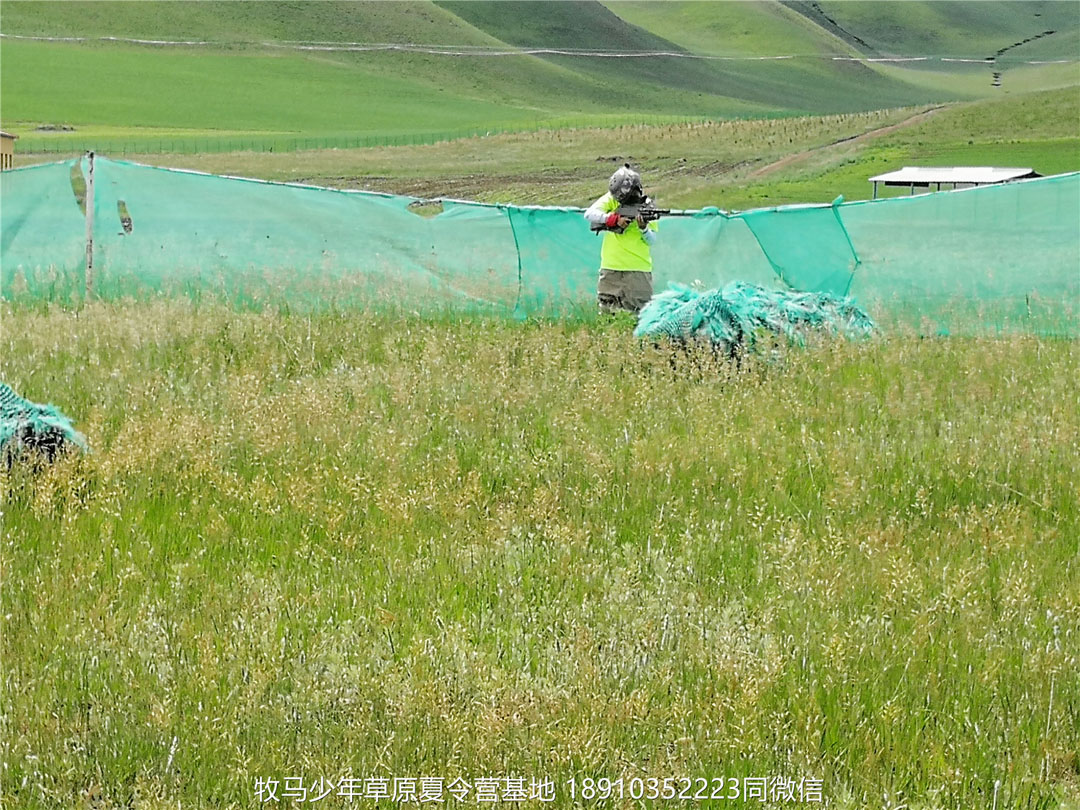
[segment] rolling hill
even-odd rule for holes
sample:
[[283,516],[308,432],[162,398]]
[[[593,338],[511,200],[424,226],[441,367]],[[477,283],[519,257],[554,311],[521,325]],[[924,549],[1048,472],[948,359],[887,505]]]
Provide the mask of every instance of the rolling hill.
[[[377,3],[213,2],[199,3],[33,2],[5,0],[0,26],[5,37],[0,52],[0,110],[5,128],[23,137],[26,148],[45,136],[77,145],[82,136],[108,133],[147,137],[188,135],[327,136],[449,132],[657,120],[713,119],[846,112],[968,99],[1011,91],[1008,73],[1003,88],[992,88],[987,64],[940,62],[939,55],[985,56],[1004,49],[1014,63],[1080,51],[1080,17],[1069,3],[903,3],[903,9],[884,3],[517,3],[421,2]],[[1080,79],[1075,64],[1025,66],[1015,69],[1024,90],[1076,84]],[[914,64],[858,61],[866,55],[915,53],[936,58]],[[42,124],[76,126],[76,133],[39,133]],[[130,40],[184,41],[192,44],[164,45]],[[1048,29],[1055,34],[1011,46]],[[26,37],[74,38],[78,41],[45,41]]]

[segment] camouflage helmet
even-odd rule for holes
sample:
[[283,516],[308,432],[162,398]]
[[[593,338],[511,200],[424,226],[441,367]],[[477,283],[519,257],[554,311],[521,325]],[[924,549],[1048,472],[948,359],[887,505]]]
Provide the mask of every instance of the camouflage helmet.
[[624,204],[636,202],[644,197],[642,182],[639,173],[630,168],[629,164],[626,164],[612,175],[609,182],[609,191],[618,202]]

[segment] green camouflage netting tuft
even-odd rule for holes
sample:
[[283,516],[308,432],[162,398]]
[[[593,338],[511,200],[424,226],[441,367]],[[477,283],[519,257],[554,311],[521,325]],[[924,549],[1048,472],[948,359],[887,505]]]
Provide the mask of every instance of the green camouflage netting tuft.
[[70,420],[54,406],[37,404],[23,398],[7,385],[0,381],[0,456],[9,463],[25,450],[36,451],[51,461],[59,453],[72,446],[85,452],[88,448],[85,437],[74,428]]
[[873,320],[848,297],[839,297],[826,293],[802,293],[766,288],[743,282],[734,282],[721,289],[699,292],[681,284],[672,284],[667,291],[655,295],[642,311],[634,335],[640,337],[668,337],[678,341],[705,339],[727,354],[742,346],[753,350],[758,335],[764,331],[801,344],[808,332],[816,331],[853,337],[867,337],[876,329]]

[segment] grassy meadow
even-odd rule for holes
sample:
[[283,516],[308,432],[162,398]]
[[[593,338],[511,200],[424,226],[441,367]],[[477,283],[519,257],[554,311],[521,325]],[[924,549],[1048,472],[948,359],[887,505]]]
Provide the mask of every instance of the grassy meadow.
[[[623,323],[588,319],[520,324],[330,313],[309,317],[162,301],[2,310],[2,377],[31,399],[58,401],[88,436],[94,452],[32,476],[19,469],[3,473],[0,785],[5,807],[259,807],[255,779],[377,777],[521,777],[554,780],[558,807],[571,805],[567,779],[647,777],[817,779],[830,807],[1053,808],[1080,804],[1080,569],[1076,565],[1080,535],[1080,355],[1075,342],[1037,339],[925,339],[897,334],[863,343],[833,343],[729,367],[641,346]],[[602,806],[646,806],[625,796]]]

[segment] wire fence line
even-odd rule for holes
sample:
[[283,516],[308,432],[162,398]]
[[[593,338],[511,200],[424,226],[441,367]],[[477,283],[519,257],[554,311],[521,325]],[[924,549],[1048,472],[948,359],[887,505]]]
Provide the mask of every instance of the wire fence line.
[[[873,56],[844,53],[789,53],[764,55],[692,53],[684,50],[610,49],[591,49],[560,47],[531,47],[506,44],[469,44],[447,45],[400,42],[287,41],[237,40],[233,41],[148,39],[114,36],[43,36],[0,33],[0,38],[19,40],[70,43],[103,42],[157,47],[208,48],[260,47],[302,51],[399,52],[452,56],[501,57],[536,55],[549,55],[600,58],[673,58],[715,61],[758,61],[804,59],[834,60],[879,63],[925,62],[930,61],[988,63],[994,62],[994,57],[974,58],[970,56],[931,54]],[[1050,60],[1022,60],[1020,64],[1068,64],[1080,61],[1074,57]],[[1058,32],[1049,30],[1014,44],[1011,48]]]

